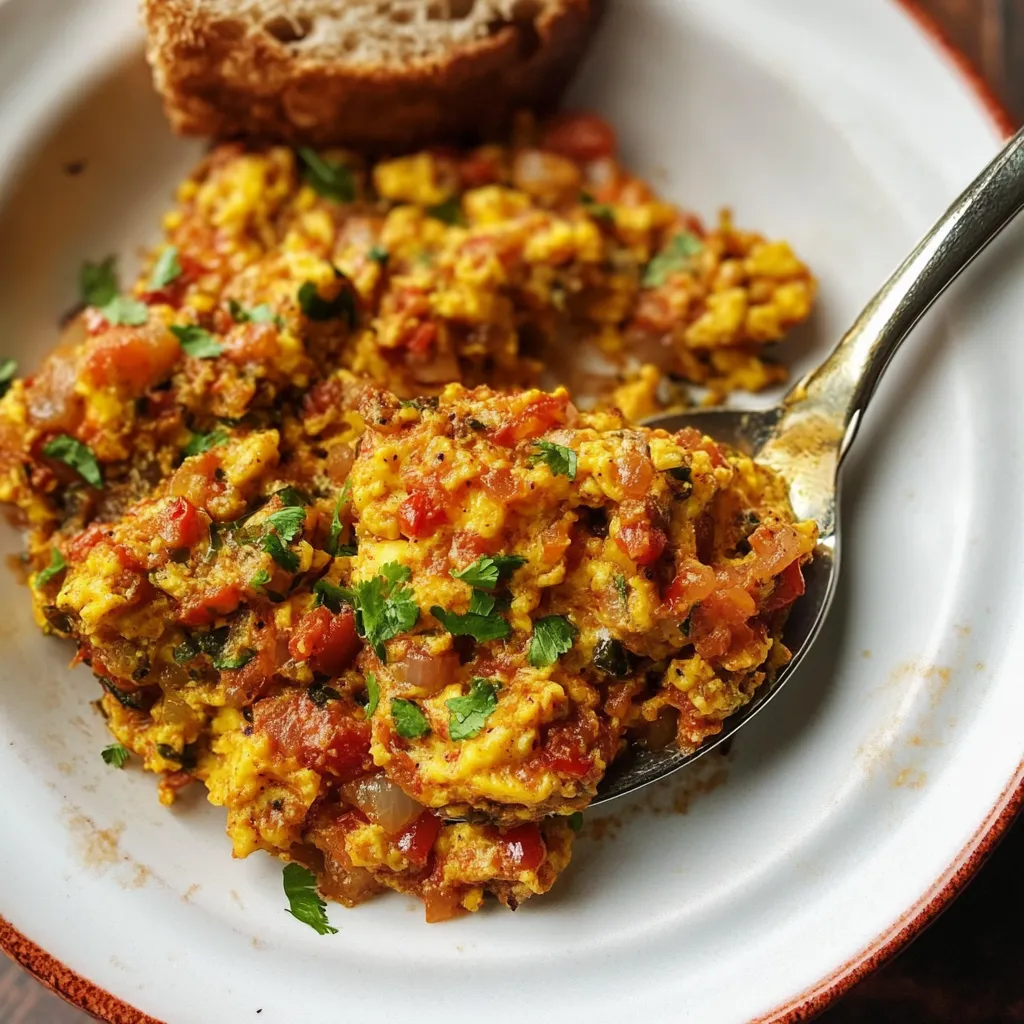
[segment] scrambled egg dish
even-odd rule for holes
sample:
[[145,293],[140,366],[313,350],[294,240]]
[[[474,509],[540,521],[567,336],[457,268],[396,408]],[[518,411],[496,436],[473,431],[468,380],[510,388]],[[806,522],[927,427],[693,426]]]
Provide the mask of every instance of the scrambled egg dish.
[[[16,508],[28,529],[26,558],[37,619],[45,632],[72,639],[105,690],[100,705],[115,739],[103,759],[119,767],[132,758],[159,775],[163,803],[198,781],[225,811],[235,855],[265,850],[286,860],[285,886],[294,916],[328,932],[322,896],[351,906],[388,887],[421,897],[430,921],[479,908],[488,892],[510,907],[549,889],[569,861],[573,834],[609,763],[632,743],[694,750],[789,657],[779,635],[816,541],[813,524],[794,522],[778,478],[692,429],[672,434],[633,425],[685,380],[719,395],[737,387],[756,389],[783,375],[762,350],[810,312],[814,280],[786,244],[735,229],[727,216],[710,231],[617,165],[611,131],[598,119],[575,115],[538,128],[524,121],[511,146],[425,152],[368,165],[352,154],[218,146],[181,188],[162,244],[129,294],[120,293],[112,260],[82,268],[83,303],[55,352],[28,378],[0,365],[0,499]],[[593,401],[575,405],[566,388],[538,389],[544,370],[578,384]],[[575,380],[588,350],[602,369]]]

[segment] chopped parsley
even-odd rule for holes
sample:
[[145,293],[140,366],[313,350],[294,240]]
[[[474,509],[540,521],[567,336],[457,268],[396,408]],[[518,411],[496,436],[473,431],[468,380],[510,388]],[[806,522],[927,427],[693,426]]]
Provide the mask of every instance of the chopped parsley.
[[36,574],[35,581],[35,586],[37,589],[46,585],[54,578],[66,569],[67,565],[61,553],[57,548],[53,547],[50,553],[50,563]]
[[701,252],[704,246],[701,240],[691,232],[683,232],[673,236],[668,245],[662,252],[651,259],[647,265],[642,281],[643,287],[649,288],[662,286],[672,274],[688,269],[694,256]]
[[304,179],[319,195],[338,202],[347,203],[354,201],[356,197],[356,181],[352,170],[341,163],[323,158],[314,150],[308,147],[301,147],[297,153],[305,166]]
[[536,450],[529,457],[530,466],[541,463],[546,464],[554,476],[566,476],[571,482],[576,479],[578,461],[577,454],[573,449],[549,441],[535,441],[534,446]]
[[184,352],[192,358],[214,358],[223,354],[223,346],[214,336],[207,331],[195,325],[171,325],[170,330],[178,339]]
[[576,811],[567,817],[569,826],[575,833],[581,831],[583,824],[583,813],[580,811]]
[[324,708],[329,700],[341,700],[341,693],[336,689],[329,686],[323,681],[319,681],[314,683],[305,691],[308,697],[318,708]]
[[317,285],[311,281],[306,281],[300,286],[297,297],[302,313],[314,321],[326,321],[339,318],[346,319],[351,330],[356,327],[358,316],[353,287],[347,276],[334,267],[335,278],[343,282],[341,289],[333,299],[327,300],[321,296]]
[[260,569],[249,579],[249,586],[256,588],[262,587],[271,581],[271,574],[265,569]]
[[372,717],[378,707],[380,696],[379,685],[374,672],[368,672],[365,677],[368,700],[365,709],[366,718]]
[[17,368],[17,364],[15,360],[9,358],[0,361],[0,397],[6,394],[16,374]]
[[129,758],[130,754],[129,750],[120,743],[113,743],[104,748],[101,753],[102,759],[106,764],[120,769],[124,767]]
[[372,261],[377,263],[383,267],[387,264],[390,258],[390,254],[388,250],[379,244],[374,244],[370,249],[368,253],[368,258]]
[[449,710],[449,738],[456,741],[475,738],[482,730],[487,719],[497,707],[498,701],[497,695],[498,685],[484,678],[474,677],[469,692],[466,696],[446,700],[446,706]]
[[352,602],[354,595],[352,591],[334,584],[322,578],[314,584],[313,591],[315,602],[314,607],[322,603],[326,607],[334,614],[338,614],[341,610],[342,604]]
[[145,324],[148,320],[149,308],[145,303],[125,296],[115,296],[112,300],[98,309],[111,326],[119,325],[138,326]]
[[149,279],[148,286],[151,291],[156,291],[162,289],[180,276],[183,271],[179,261],[177,248],[173,245],[164,249],[154,265]]
[[355,607],[357,632],[367,641],[382,662],[386,661],[386,641],[413,628],[419,619],[420,611],[415,602],[413,589],[403,584],[412,576],[408,567],[392,562],[381,566],[378,575],[371,579],[356,584],[352,593],[353,603]]
[[465,221],[462,215],[461,202],[459,196],[453,196],[440,203],[426,208],[425,212],[427,216],[440,221],[449,225],[463,225]]
[[117,296],[119,289],[116,267],[116,257],[112,255],[99,263],[84,262],[79,273],[79,289],[83,303],[90,306],[102,307],[108,304]]
[[285,894],[289,902],[287,912],[301,922],[310,926],[320,935],[336,934],[338,930],[329,924],[326,914],[326,904],[317,891],[315,877],[310,870],[297,863],[290,863],[285,866],[283,873],[283,885]]
[[413,701],[397,698],[391,701],[391,715],[393,724],[398,735],[406,739],[417,739],[427,734],[430,730],[429,724],[421,709]]
[[517,555],[499,555],[495,556],[483,556],[461,571],[451,570],[451,576],[464,582],[475,588],[490,590],[495,588],[502,577],[510,575],[527,562],[525,557]]
[[62,462],[78,472],[85,481],[95,488],[103,488],[103,478],[99,464],[91,448],[67,434],[61,434],[46,443],[43,449],[44,455]]
[[229,434],[221,428],[217,428],[208,434],[193,433],[182,451],[183,457],[189,457],[203,453],[216,446],[224,444],[229,438]]
[[563,616],[554,615],[541,618],[534,625],[534,630],[528,653],[528,661],[531,666],[539,668],[551,666],[558,660],[559,656],[570,650],[577,634],[577,630],[568,619]]
[[228,299],[228,306],[231,317],[235,323],[273,323],[279,328],[284,328],[284,319],[278,315],[270,305],[264,303],[251,308],[247,309],[234,299]]
[[118,688],[113,682],[105,677],[99,676],[98,678],[101,684],[123,707],[135,710],[142,710],[134,694],[127,693]]
[[431,606],[431,613],[452,636],[469,636],[479,642],[508,638],[511,634],[511,628],[508,622],[495,611],[495,599],[482,591],[474,588],[471,598],[469,610],[466,614],[452,613],[438,606]]

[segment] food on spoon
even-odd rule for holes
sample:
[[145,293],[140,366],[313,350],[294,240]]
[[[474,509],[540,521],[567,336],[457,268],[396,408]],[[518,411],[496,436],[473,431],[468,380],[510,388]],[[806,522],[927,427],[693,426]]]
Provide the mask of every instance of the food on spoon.
[[143,16],[149,35],[148,56],[171,123],[183,133],[213,136],[241,136],[317,144],[345,144],[373,148],[402,148],[501,129],[519,107],[551,107],[567,85],[588,45],[603,6],[602,0],[392,0],[383,3],[343,0],[143,0]]

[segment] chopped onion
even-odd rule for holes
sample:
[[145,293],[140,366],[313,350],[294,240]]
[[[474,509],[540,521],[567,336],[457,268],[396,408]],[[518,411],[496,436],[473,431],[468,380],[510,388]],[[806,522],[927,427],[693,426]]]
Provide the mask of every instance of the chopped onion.
[[325,463],[325,471],[330,480],[339,485],[345,482],[351,469],[355,456],[353,447],[348,443],[333,445],[328,452]]
[[364,778],[342,788],[346,797],[375,824],[379,825],[391,835],[399,832],[419,816],[424,808],[383,775],[379,774]]
[[404,657],[399,656],[392,665],[392,671],[399,682],[422,691],[427,695],[434,694],[456,679],[459,662],[458,654],[452,650],[436,655],[414,648],[407,651]]

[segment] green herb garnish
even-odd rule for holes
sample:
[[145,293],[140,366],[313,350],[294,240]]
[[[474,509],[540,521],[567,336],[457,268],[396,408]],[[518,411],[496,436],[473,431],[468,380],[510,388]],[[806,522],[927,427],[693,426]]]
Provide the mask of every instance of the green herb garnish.
[[397,698],[391,701],[391,715],[395,730],[404,739],[418,739],[430,731],[430,726],[421,709],[413,701]]
[[424,208],[427,216],[450,225],[463,225],[465,222],[463,218],[460,197],[453,196],[438,204]]
[[608,204],[598,202],[594,196],[589,192],[583,191],[580,195],[580,202],[588,214],[594,219],[614,222],[614,208]]
[[559,656],[569,651],[573,645],[577,631],[568,619],[563,616],[554,615],[541,618],[534,625],[534,630],[528,653],[528,660],[530,665],[538,668],[551,666],[558,660]]
[[265,569],[260,569],[249,579],[249,586],[255,589],[265,586],[271,579],[271,574]]
[[365,709],[366,718],[372,717],[378,707],[380,696],[379,685],[374,672],[368,672],[365,677],[368,699]]
[[172,325],[169,329],[179,341],[184,352],[192,358],[214,358],[220,356],[223,352],[223,347],[217,339],[207,331],[195,325]]
[[326,607],[334,614],[338,614],[341,610],[343,604],[351,604],[354,599],[354,592],[323,579],[314,583],[313,590],[315,601],[314,607],[322,603]]
[[99,263],[84,262],[79,273],[79,290],[83,303],[90,306],[101,307],[112,301],[117,296],[119,289],[116,267],[116,257],[112,255]]
[[333,299],[327,300],[321,296],[317,285],[309,280],[300,285],[298,293],[298,301],[303,314],[313,321],[327,321],[339,318],[346,319],[351,330],[356,327],[358,316],[353,287],[347,276],[334,267],[336,278],[343,281],[343,287]]
[[287,506],[269,515],[264,522],[273,528],[285,543],[290,543],[303,532],[306,518],[306,512],[303,506]]
[[224,444],[229,438],[229,434],[221,428],[215,428],[212,432],[205,434],[193,433],[189,440],[182,450],[183,457],[191,457],[205,452],[216,446]]
[[573,482],[576,478],[578,461],[577,454],[573,449],[549,441],[537,441],[533,443],[536,450],[529,457],[529,462],[531,466],[541,463],[546,464],[554,476],[563,475]]
[[149,313],[149,307],[143,302],[124,296],[115,296],[111,301],[99,308],[100,312],[112,327],[118,325],[139,326],[144,324],[148,321]]
[[277,534],[267,533],[261,540],[262,549],[267,553],[283,568],[290,573],[297,572],[301,563],[298,555],[286,548]]
[[368,253],[368,258],[382,266],[386,265],[390,258],[390,254],[388,250],[379,244],[374,244],[370,249]]
[[252,660],[256,653],[252,648],[242,647],[234,655],[227,655],[222,652],[212,656],[211,661],[214,668],[218,670],[237,670],[242,668]]
[[629,588],[627,580],[623,574],[617,574],[614,578],[614,583],[620,599],[623,604],[628,606],[629,596]]
[[351,169],[341,163],[323,158],[314,149],[303,147],[297,151],[305,167],[304,180],[320,195],[326,198],[345,203],[353,202],[356,197],[356,184],[355,177]]
[[327,685],[322,680],[314,683],[305,691],[308,697],[318,708],[324,708],[329,700],[340,700],[342,695],[338,690]]
[[275,313],[274,309],[268,304],[260,304],[254,307],[247,309],[234,299],[228,299],[228,306],[229,312],[235,323],[273,323],[279,328],[284,328],[284,321],[282,317]]
[[6,394],[10,387],[11,383],[15,377],[17,369],[17,364],[15,360],[9,358],[0,361],[0,397]]
[[172,245],[164,249],[154,265],[149,281],[148,286],[151,291],[156,291],[162,289],[179,277],[183,271],[179,261],[177,248]]
[[60,551],[56,547],[52,547],[50,554],[50,563],[36,574],[35,581],[35,586],[37,589],[44,586],[67,568],[66,562]]
[[62,462],[76,471],[87,483],[96,488],[103,488],[103,478],[99,464],[91,448],[66,433],[52,439],[43,446],[43,454]]
[[649,288],[662,286],[672,274],[688,269],[692,260],[703,248],[703,242],[690,232],[683,232],[673,236],[668,245],[662,252],[651,259],[647,265],[642,281],[643,287]]
[[278,497],[284,507],[295,507],[308,506],[312,504],[310,497],[302,491],[290,485],[287,485],[275,492],[274,496]]
[[576,811],[568,816],[568,826],[575,832],[580,832],[583,826],[583,813],[580,811]]
[[472,593],[469,611],[464,614],[452,613],[438,606],[431,607],[431,613],[452,636],[469,636],[479,642],[508,638],[511,634],[511,627],[503,617],[495,612],[495,599],[480,590],[476,589]]
[[289,902],[287,912],[301,922],[308,925],[321,935],[336,934],[337,929],[329,925],[326,913],[326,904],[317,891],[315,877],[311,871],[296,863],[290,863],[285,866],[283,873],[283,885],[285,894]]
[[494,556],[483,556],[461,571],[451,570],[451,576],[464,582],[473,587],[488,590],[494,589],[501,578],[510,575],[527,562],[525,557],[517,555],[498,555]]
[[487,719],[497,707],[498,701],[497,695],[498,685],[484,678],[474,677],[469,692],[466,696],[448,699],[445,704],[449,710],[449,737],[453,740],[462,740],[474,738],[482,731]]
[[130,754],[129,750],[119,742],[108,745],[102,750],[101,755],[103,760],[106,764],[120,769],[124,767],[129,758]]
[[105,677],[99,676],[98,678],[102,686],[125,708],[136,710],[142,710],[134,694],[129,694],[123,691],[119,688],[110,680]]
[[353,593],[356,615],[357,630],[369,643],[381,661],[386,661],[385,642],[413,628],[418,620],[420,611],[414,600],[413,589],[403,584],[412,576],[409,568],[392,562],[381,566],[378,575],[371,579],[356,584]]

